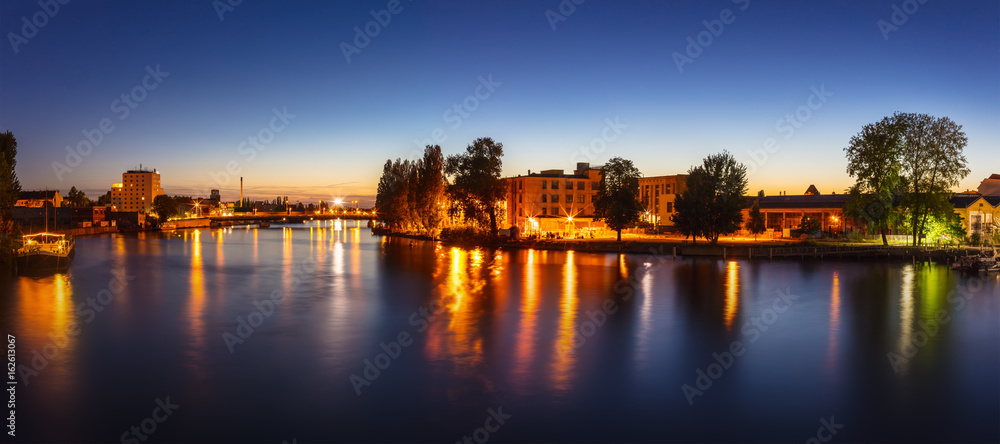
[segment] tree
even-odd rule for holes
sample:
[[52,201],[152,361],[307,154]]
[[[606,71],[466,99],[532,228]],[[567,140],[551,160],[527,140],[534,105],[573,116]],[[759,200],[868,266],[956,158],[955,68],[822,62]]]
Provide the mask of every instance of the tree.
[[687,189],[676,198],[675,209],[677,213],[673,219],[681,232],[696,237],[700,235],[716,245],[721,235],[735,233],[742,225],[743,197],[747,190],[746,166],[737,162],[727,150],[719,154],[711,155],[705,158],[702,165],[690,168],[687,183]]
[[908,221],[913,238],[913,246],[918,245],[920,237],[925,231],[928,219],[935,216],[942,217],[953,210],[949,202],[951,191],[970,172],[963,152],[968,140],[960,125],[946,117],[938,118],[924,114],[906,114],[896,113],[894,117],[903,129],[904,141],[901,155],[903,193],[901,197],[901,205],[908,213]]
[[617,241],[621,243],[621,233],[622,229],[638,222],[643,209],[642,205],[639,199],[639,186],[638,181],[641,177],[641,173],[633,164],[631,160],[616,157],[611,159],[602,167],[600,180],[594,203],[594,212],[595,220],[602,220],[610,228],[617,232]]
[[423,157],[418,163],[415,169],[417,171],[416,196],[415,206],[420,224],[428,235],[435,236],[444,218],[443,203],[444,205],[447,182],[445,175],[445,159],[439,145],[427,145]]
[[67,195],[66,200],[72,206],[90,206],[91,202],[86,196],[85,192],[79,190],[73,185]]
[[111,193],[109,190],[107,193],[101,196],[100,196],[96,202],[96,206],[104,206],[111,205]]
[[805,214],[800,221],[800,230],[805,234],[812,234],[816,232],[821,230],[822,224],[820,220],[814,219]]
[[758,235],[766,231],[766,221],[763,213],[760,212],[759,203],[759,199],[755,200],[751,209],[749,212],[749,216],[745,226],[747,230],[754,235],[754,239],[756,242]]
[[155,212],[161,221],[166,220],[177,214],[177,201],[172,197],[166,194],[162,194],[155,197],[153,201],[152,208],[153,212]]
[[502,167],[503,145],[487,137],[476,139],[472,144],[468,145],[465,153],[448,156],[445,165],[446,175],[453,176],[452,185],[446,190],[454,204],[459,208],[465,219],[481,226],[488,224],[490,236],[494,238],[498,236],[501,208],[506,193],[505,180],[501,177]]
[[11,131],[0,133],[0,245],[4,252],[11,251],[13,244],[12,236],[14,233],[13,208],[21,192],[21,188],[16,172],[17,141]]
[[866,230],[872,234],[881,234],[884,245],[888,245],[886,234],[889,228],[898,218],[898,210],[895,206],[893,196],[901,182],[901,158],[905,133],[903,123],[897,116],[883,118],[880,122],[865,125],[860,132],[851,138],[848,147],[844,148],[848,159],[847,172],[851,177],[856,177],[856,183],[850,188],[851,199],[845,208],[845,215],[865,222]]

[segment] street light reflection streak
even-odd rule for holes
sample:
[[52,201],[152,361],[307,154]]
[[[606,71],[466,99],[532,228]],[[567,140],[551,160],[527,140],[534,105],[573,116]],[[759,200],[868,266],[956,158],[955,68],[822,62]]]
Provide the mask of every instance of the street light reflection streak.
[[187,351],[188,359],[185,366],[191,369],[200,380],[205,377],[204,368],[202,360],[206,345],[204,312],[205,296],[204,269],[200,231],[195,229],[192,240],[191,273],[191,295],[189,300],[187,317],[190,323],[190,333],[191,342],[190,347]]
[[521,320],[516,343],[515,359],[517,363],[515,373],[517,381],[521,387],[525,388],[532,379],[531,365],[534,359],[535,329],[537,321],[537,313],[539,296],[538,292],[537,273],[538,266],[535,259],[535,250],[530,248],[527,252],[527,261],[525,267],[524,292],[522,300],[521,315]]
[[739,264],[735,261],[729,261],[727,265],[726,300],[724,318],[727,331],[731,330],[734,321],[738,310],[739,296]]
[[830,325],[828,355],[828,366],[832,369],[835,363],[838,344],[837,340],[837,336],[839,332],[840,322],[840,285],[838,272],[834,270],[833,277],[830,311]]
[[[903,267],[903,277],[901,289],[900,306],[900,337],[898,347],[900,354],[906,356],[906,345],[910,344],[913,327],[914,306],[913,295],[915,272],[913,265],[908,264]],[[905,367],[908,361],[904,361],[901,365]]]
[[571,383],[571,374],[574,366],[575,352],[573,345],[577,304],[576,285],[576,277],[574,259],[574,251],[570,250],[566,252],[564,270],[563,294],[560,303],[560,318],[558,324],[559,332],[554,352],[553,383],[556,389],[563,391],[569,390]]

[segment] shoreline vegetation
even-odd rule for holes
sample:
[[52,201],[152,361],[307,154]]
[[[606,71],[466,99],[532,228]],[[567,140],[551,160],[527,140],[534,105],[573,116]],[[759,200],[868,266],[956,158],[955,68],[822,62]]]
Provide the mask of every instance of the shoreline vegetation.
[[749,259],[846,260],[879,259],[890,260],[950,262],[954,257],[978,252],[980,248],[966,246],[916,247],[905,245],[889,246],[873,243],[794,241],[720,242],[716,245],[702,243],[696,244],[678,238],[654,238],[626,239],[620,242],[610,238],[590,239],[548,239],[490,240],[485,237],[472,238],[447,236],[447,232],[436,238],[424,235],[394,232],[377,226],[372,228],[372,235],[394,238],[438,242],[447,247],[522,250],[532,249],[538,250],[628,254],[679,257],[745,258]]

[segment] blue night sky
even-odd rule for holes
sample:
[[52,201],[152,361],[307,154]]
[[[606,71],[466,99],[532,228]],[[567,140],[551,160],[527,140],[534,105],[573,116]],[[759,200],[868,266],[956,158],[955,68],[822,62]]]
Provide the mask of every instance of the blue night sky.
[[[985,176],[1000,172],[1000,4],[996,1],[928,1],[885,37],[878,21],[893,24],[894,2],[872,1],[586,1],[554,22],[560,1],[403,1],[389,23],[347,62],[340,43],[354,44],[356,27],[364,28],[390,2],[278,1],[246,0],[220,17],[212,1],[70,1],[50,17],[37,2],[4,0],[0,5],[0,130],[12,130],[20,143],[18,171],[24,189],[84,189],[93,199],[121,179],[121,172],[140,164],[159,169],[166,193],[205,195],[208,188],[221,188],[225,201],[238,198],[238,176],[244,176],[248,195],[260,199],[289,194],[292,200],[358,199],[369,205],[386,158],[410,157],[434,136],[447,154],[457,153],[477,137],[490,136],[504,144],[506,176],[547,169],[572,169],[578,160],[599,164],[616,155],[631,159],[645,175],[681,174],[705,156],[726,149],[751,166],[750,191],[801,193],[812,183],[824,193],[844,190],[850,184],[842,149],[862,126],[898,111],[947,116],[963,126],[969,140],[966,152],[972,172],[959,186],[974,189]],[[674,53],[686,55],[688,44],[727,8],[730,22],[679,71]],[[114,126],[73,169],[67,161],[67,146],[77,147],[104,119]],[[275,108],[293,115],[268,144],[240,145],[263,131],[268,138]],[[766,158],[750,156],[770,139],[779,147]],[[32,33],[21,18],[36,16],[45,24]],[[126,112],[122,94],[145,98]],[[146,75],[157,67],[167,75],[158,82]],[[227,182],[227,163],[242,171]],[[824,101],[810,97],[814,90],[826,91]],[[53,162],[67,166],[57,175]]]

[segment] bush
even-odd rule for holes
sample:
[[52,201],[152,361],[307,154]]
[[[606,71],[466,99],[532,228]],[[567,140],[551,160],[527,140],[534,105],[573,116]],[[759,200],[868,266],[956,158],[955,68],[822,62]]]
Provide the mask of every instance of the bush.
[[979,245],[982,241],[981,234],[978,232],[973,232],[969,237],[969,241],[968,239],[969,244],[974,245]]

